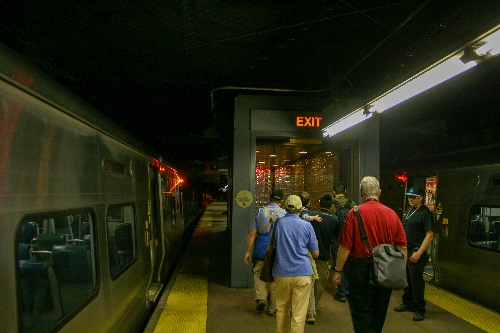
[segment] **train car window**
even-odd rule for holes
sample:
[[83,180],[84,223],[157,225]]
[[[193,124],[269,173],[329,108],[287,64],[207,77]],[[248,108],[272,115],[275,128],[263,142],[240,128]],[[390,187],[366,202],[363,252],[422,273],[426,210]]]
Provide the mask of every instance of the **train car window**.
[[107,215],[106,219],[107,225],[108,251],[110,271],[112,277],[115,278],[124,270],[128,267],[137,256],[136,228],[135,210],[133,204],[126,204],[122,205],[112,205],[108,207]]
[[477,247],[500,252],[499,235],[500,237],[500,207],[474,205],[471,208],[469,214],[469,221],[468,240],[470,245]]
[[106,172],[125,175],[125,167],[123,164],[107,159],[103,159],[102,165],[105,172]]
[[56,325],[61,325],[72,317],[89,302],[96,295],[98,286],[97,272],[98,252],[95,247],[95,213],[90,209],[71,211],[30,215],[24,218],[19,225],[17,281],[17,287],[20,301],[18,307],[20,326],[22,332],[44,332],[56,329]]

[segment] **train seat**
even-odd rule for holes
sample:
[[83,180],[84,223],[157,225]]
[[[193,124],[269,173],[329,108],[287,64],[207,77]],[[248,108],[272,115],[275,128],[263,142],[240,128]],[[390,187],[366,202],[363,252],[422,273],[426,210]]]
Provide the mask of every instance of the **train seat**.
[[19,246],[19,260],[32,260],[32,255],[31,253],[33,246],[32,244],[22,243],[20,243]]
[[28,222],[23,225],[21,232],[21,242],[24,243],[29,243],[38,236],[39,232],[38,226],[36,222]]
[[50,261],[59,282],[72,282],[76,283],[83,282],[85,283],[92,282],[91,263],[90,254],[90,247],[86,245],[55,245],[52,250]]
[[131,261],[133,257],[132,229],[131,223],[120,223],[116,226],[115,233],[115,240],[119,263],[120,267],[124,267],[127,263]]
[[84,235],[83,238],[83,245],[85,245],[90,246],[90,242],[91,238],[90,234],[86,234],[88,235]]
[[89,222],[85,222],[82,224],[81,233],[83,235],[89,235],[90,233],[90,224]]
[[45,261],[27,260],[19,260],[20,282],[22,297],[22,302],[23,310],[29,313],[38,314],[46,313],[50,311],[54,311],[58,317],[62,317],[62,309],[61,302],[57,280],[50,266]]
[[69,236],[67,234],[57,233],[48,233],[44,234],[39,234],[36,239],[36,250],[41,251],[52,251],[52,248],[56,245],[63,245],[67,243],[67,240]]

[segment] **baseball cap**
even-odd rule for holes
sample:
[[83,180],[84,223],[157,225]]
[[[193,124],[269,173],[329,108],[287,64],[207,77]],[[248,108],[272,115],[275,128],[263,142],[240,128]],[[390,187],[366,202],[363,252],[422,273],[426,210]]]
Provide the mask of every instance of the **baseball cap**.
[[273,199],[277,201],[280,201],[284,199],[284,195],[283,191],[279,189],[274,189],[276,190],[273,190],[271,195],[271,199]]
[[295,195],[289,195],[286,200],[285,203],[285,205],[286,209],[291,210],[299,210],[302,206],[302,202],[299,196]]
[[412,196],[416,197],[419,196],[423,196],[424,194],[424,193],[420,186],[411,186],[407,193],[404,193],[408,196]]

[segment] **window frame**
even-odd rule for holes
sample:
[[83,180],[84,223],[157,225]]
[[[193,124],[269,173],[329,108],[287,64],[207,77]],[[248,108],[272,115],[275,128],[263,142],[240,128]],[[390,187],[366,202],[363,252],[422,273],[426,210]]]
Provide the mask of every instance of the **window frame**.
[[[86,283],[90,289],[88,294],[80,295],[83,301],[74,305],[73,307],[64,307],[69,304],[68,300],[74,298],[72,294],[68,294],[63,290],[62,286],[66,284],[61,277],[60,273],[56,273],[55,260],[52,256],[52,252],[43,253],[47,257],[42,257],[36,254],[34,256],[30,253],[30,259],[21,259],[20,252],[20,248],[16,248],[15,255],[16,292],[18,300],[17,309],[18,315],[17,319],[20,327],[24,331],[33,332],[24,326],[33,317],[29,312],[27,317],[23,319],[25,311],[23,311],[24,303],[23,296],[26,291],[26,272],[22,274],[21,261],[30,263],[35,262],[35,265],[44,262],[48,274],[47,294],[50,294],[54,308],[49,308],[49,312],[41,314],[55,319],[49,320],[44,332],[56,332],[73,318],[92,302],[98,295],[100,288],[100,271],[99,264],[100,260],[98,248],[97,215],[93,207],[84,207],[75,209],[55,210],[40,212],[31,212],[22,216],[17,224],[15,244],[22,245],[22,232],[23,226],[30,222],[37,222],[37,227],[41,232],[35,238],[38,242],[39,235],[43,233],[48,234],[55,234],[54,225],[50,226],[58,218],[66,218],[73,217],[77,215],[87,215],[89,219],[90,227],[89,231],[91,236],[87,251],[90,254],[85,256],[88,260],[90,257],[90,280]],[[78,239],[67,237],[66,242],[63,246],[79,246],[83,243],[83,239]],[[51,310],[56,312],[60,309],[60,313],[51,314]],[[54,288],[53,282],[55,280],[57,289]],[[58,296],[59,300],[53,299],[54,296]],[[31,244],[35,246],[36,243],[32,240]],[[47,295],[43,301],[46,304]],[[83,238],[80,232],[81,228],[78,234]],[[56,289],[58,293],[52,293]],[[82,224],[78,224],[80,228]]]
[[[134,202],[125,202],[123,203],[117,203],[109,204],[106,208],[105,220],[106,228],[106,237],[109,273],[112,280],[115,280],[131,267],[138,259],[138,251],[139,253],[137,230],[138,226],[137,221],[137,209]],[[132,217],[133,219],[130,232],[131,232],[132,257],[128,261],[129,249],[123,248],[119,248],[115,238],[116,234],[110,234],[110,223],[115,223],[113,231],[116,232],[116,227],[122,223],[130,223],[128,222],[118,222],[123,221],[128,217]],[[131,211],[125,217],[125,211],[121,221],[120,219],[108,220],[108,213],[110,209],[116,207],[124,208],[125,207],[130,207]],[[113,240],[109,237],[113,235]],[[124,258],[125,262],[120,260]]]

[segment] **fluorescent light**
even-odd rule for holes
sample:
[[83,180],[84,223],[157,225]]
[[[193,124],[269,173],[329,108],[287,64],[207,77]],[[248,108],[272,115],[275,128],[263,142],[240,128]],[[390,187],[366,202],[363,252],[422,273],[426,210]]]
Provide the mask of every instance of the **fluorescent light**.
[[493,56],[498,55],[500,52],[500,30],[499,30],[489,36],[485,39],[486,43],[487,44],[483,45],[476,50],[477,55],[481,55],[485,54],[489,51]]
[[[445,81],[473,67],[477,64],[475,61],[470,61],[464,64],[460,59],[464,51],[454,53],[407,80],[358,109],[354,111],[323,129],[323,136],[333,136],[367,119],[367,115],[363,113],[365,106],[369,106],[370,113],[373,112],[381,113],[404,101]],[[500,30],[499,30],[485,38],[486,44],[477,49],[476,52],[479,56],[489,52],[494,56],[500,53]]]
[[[366,105],[371,105],[370,112],[374,112],[381,113],[406,100],[443,82],[463,72],[476,65],[476,63],[472,61],[465,64],[459,59],[463,52],[431,67],[420,74],[418,74],[387,92],[381,96],[370,102]],[[360,108],[342,118],[324,129],[323,136],[332,136],[367,119],[367,116],[363,114],[364,109]]]

